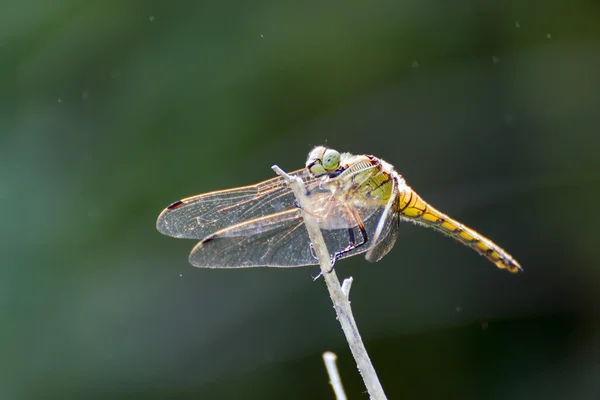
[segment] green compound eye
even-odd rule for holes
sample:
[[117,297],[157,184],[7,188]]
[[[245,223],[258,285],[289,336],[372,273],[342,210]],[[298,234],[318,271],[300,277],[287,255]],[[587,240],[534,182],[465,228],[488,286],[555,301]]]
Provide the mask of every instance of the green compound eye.
[[326,150],[323,156],[322,161],[323,168],[328,171],[333,171],[337,169],[339,165],[340,159],[340,154],[338,151],[331,149],[327,149],[329,150]]
[[318,176],[322,175],[326,173],[326,171],[321,164],[316,163],[310,167],[310,171],[313,175]]

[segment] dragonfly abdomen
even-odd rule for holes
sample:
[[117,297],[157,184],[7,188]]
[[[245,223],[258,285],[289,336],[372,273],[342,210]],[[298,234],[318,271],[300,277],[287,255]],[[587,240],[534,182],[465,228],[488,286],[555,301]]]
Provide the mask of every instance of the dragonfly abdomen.
[[400,196],[399,207],[400,213],[405,217],[410,220],[432,228],[449,236],[466,245],[485,257],[493,263],[499,268],[507,270],[514,273],[522,271],[521,266],[505,251],[491,240],[434,208],[426,202],[414,191],[407,186]]

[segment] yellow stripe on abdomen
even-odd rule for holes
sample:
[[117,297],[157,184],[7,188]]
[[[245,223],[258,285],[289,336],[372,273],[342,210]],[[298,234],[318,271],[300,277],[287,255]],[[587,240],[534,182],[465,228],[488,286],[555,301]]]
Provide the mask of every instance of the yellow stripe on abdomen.
[[400,213],[405,217],[413,221],[435,229],[449,236],[466,245],[487,258],[498,267],[514,273],[522,271],[520,264],[516,261],[504,250],[489,239],[446,215],[428,204],[414,191],[407,186],[404,191],[400,194],[399,209]]

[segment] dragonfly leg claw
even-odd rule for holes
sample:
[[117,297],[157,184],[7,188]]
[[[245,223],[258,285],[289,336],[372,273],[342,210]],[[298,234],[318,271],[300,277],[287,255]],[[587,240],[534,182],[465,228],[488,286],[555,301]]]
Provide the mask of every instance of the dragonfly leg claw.
[[309,247],[311,254],[315,260],[319,260],[317,255],[316,254],[314,247],[314,246],[311,241],[311,244],[310,242]]
[[331,268],[326,272],[329,273],[333,272],[335,265],[335,263],[339,257],[337,252],[331,258]]
[[[331,257],[331,268],[327,271],[325,272],[328,274],[332,272],[333,272],[334,268],[335,261],[336,259],[336,255],[335,255]],[[321,272],[319,272],[318,275],[313,278],[313,281],[315,281],[319,279],[324,274]],[[311,247],[312,249],[312,246]]]

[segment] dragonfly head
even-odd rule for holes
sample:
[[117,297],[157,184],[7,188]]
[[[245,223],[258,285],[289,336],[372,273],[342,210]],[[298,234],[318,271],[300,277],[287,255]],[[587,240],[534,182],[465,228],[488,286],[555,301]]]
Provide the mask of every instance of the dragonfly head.
[[338,170],[340,163],[340,153],[333,149],[329,149],[323,146],[316,146],[309,154],[306,163],[306,167],[312,175],[319,176],[332,173]]

